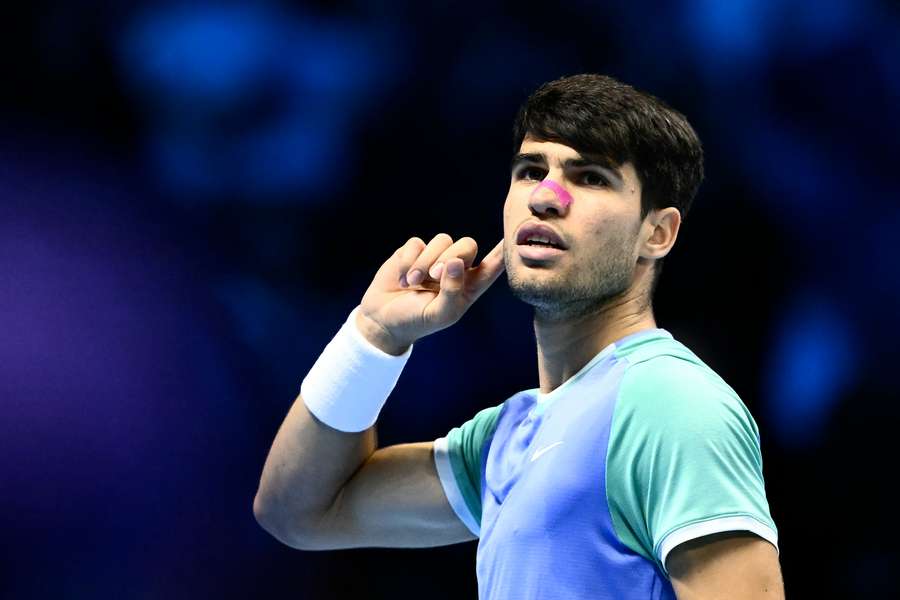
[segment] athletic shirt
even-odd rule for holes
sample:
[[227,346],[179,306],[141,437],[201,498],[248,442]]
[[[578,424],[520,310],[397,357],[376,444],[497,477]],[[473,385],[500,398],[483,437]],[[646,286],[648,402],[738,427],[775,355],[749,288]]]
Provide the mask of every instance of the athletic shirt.
[[606,347],[567,382],[546,395],[535,389],[519,392],[497,406],[487,408],[434,442],[435,464],[448,501],[459,518],[479,539],[475,561],[480,600],[675,599],[666,566],[666,556],[675,546],[692,539],[722,531],[750,531],[777,546],[777,533],[765,495],[758,427],[735,391],[686,347],[661,328],[634,333]]

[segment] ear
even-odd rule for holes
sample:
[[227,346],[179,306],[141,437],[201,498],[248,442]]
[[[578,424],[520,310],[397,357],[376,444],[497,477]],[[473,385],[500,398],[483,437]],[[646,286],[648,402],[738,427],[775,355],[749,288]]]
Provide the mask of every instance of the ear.
[[643,227],[645,238],[639,249],[639,257],[650,259],[658,259],[666,256],[675,243],[681,222],[681,216],[679,210],[673,206],[660,209],[652,210],[645,220]]

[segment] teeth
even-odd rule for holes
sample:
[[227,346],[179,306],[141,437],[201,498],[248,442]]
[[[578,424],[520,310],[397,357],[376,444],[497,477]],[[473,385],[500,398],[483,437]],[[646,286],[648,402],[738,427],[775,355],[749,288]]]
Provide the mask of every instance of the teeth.
[[526,242],[530,241],[534,241],[544,243],[550,243],[550,239],[547,237],[534,235],[530,235],[526,240]]

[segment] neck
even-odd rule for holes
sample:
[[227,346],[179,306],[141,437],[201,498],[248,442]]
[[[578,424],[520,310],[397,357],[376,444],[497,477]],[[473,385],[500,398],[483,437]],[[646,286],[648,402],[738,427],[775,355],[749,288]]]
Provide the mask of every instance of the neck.
[[606,346],[630,334],[657,327],[650,305],[641,290],[629,289],[624,295],[615,298],[590,313],[569,318],[553,319],[535,312],[534,325],[537,343],[540,389],[541,393],[549,393],[561,385],[579,371]]

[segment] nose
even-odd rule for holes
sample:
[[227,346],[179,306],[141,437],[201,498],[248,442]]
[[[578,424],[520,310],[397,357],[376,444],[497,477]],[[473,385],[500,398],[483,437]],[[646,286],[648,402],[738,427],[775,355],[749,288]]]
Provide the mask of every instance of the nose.
[[573,200],[572,196],[560,185],[554,181],[549,179],[545,179],[533,190],[529,200],[529,206],[534,213],[544,213],[552,210],[561,216],[567,211]]

